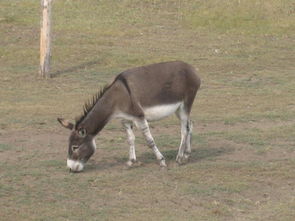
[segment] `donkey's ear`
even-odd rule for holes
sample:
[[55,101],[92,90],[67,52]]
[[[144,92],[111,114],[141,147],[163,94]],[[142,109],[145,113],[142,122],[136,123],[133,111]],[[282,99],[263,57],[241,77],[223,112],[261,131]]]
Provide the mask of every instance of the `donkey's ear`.
[[71,130],[74,128],[74,124],[69,122],[68,121],[63,119],[64,118],[57,118],[58,122],[64,127]]

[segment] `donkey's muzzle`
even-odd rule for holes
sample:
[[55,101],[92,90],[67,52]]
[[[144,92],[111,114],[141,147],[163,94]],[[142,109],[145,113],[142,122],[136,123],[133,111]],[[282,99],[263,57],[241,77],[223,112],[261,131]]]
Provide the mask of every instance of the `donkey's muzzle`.
[[80,161],[69,159],[67,159],[67,166],[70,170],[70,172],[79,172],[83,171],[84,167],[84,164]]

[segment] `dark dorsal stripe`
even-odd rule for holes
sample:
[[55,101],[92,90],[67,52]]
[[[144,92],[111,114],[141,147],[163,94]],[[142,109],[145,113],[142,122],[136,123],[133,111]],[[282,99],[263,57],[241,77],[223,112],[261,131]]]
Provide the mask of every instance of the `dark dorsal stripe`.
[[131,92],[131,91],[127,81],[123,76],[122,73],[120,74],[116,77],[115,81],[118,80],[120,80],[126,88],[130,96]]

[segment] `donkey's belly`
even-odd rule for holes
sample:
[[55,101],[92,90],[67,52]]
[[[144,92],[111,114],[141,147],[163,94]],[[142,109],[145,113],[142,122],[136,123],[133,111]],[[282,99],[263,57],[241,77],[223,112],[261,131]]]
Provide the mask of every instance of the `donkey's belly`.
[[172,114],[179,108],[182,103],[183,102],[179,102],[177,103],[172,104],[158,105],[156,106],[143,108],[145,116],[145,118],[149,121],[154,121],[159,120],[168,116]]

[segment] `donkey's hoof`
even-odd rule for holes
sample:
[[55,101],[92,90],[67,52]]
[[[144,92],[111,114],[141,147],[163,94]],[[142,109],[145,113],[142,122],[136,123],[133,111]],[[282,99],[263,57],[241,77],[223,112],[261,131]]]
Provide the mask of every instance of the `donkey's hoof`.
[[178,164],[178,165],[182,165],[187,163],[189,156],[187,155],[183,155],[185,156],[177,156],[176,161]]
[[135,165],[137,161],[134,159],[130,159],[132,160],[128,160],[126,164],[127,164],[128,167],[131,167]]
[[126,162],[126,164],[128,167],[132,167],[132,166],[134,163],[130,160]]
[[140,166],[143,164],[139,161],[135,160],[130,160],[126,162],[127,167],[130,168]]
[[167,166],[165,162],[165,159],[161,159],[163,160],[160,160],[160,167],[162,168],[166,168]]
[[177,154],[176,161],[180,166],[182,163],[182,157],[181,157],[178,155]]
[[186,162],[189,160],[190,156],[190,154],[184,154],[184,158]]

